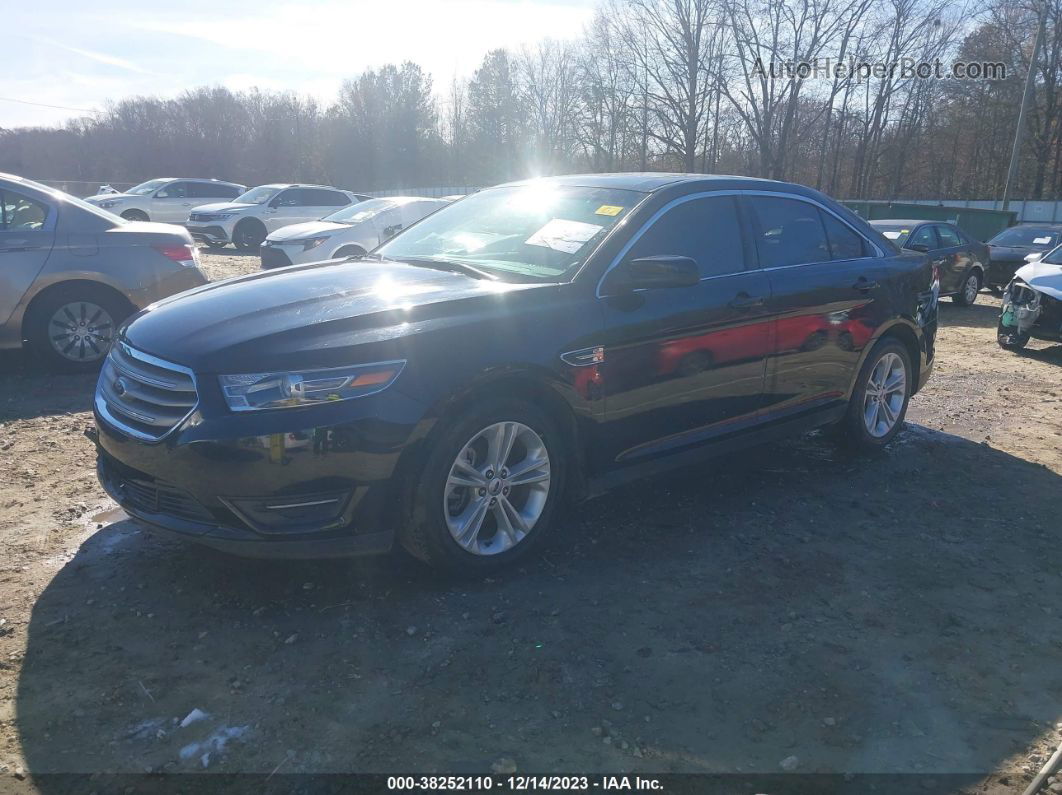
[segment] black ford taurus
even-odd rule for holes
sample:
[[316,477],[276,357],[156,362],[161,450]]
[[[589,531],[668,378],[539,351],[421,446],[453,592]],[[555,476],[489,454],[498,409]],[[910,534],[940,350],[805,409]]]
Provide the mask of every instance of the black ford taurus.
[[101,372],[95,399],[101,481],[129,514],[146,525],[228,551],[254,555],[305,557],[384,552],[396,541],[437,567],[485,572],[521,556],[542,541],[566,498],[584,497],[659,470],[787,434],[829,425],[856,447],[881,448],[899,431],[909,402],[932,371],[938,288],[926,255],[903,252],[856,216],[815,190],[781,182],[700,175],[633,174],[559,177],[511,184],[481,191],[426,218],[366,257],[295,266],[208,285],[154,305],[125,324]]

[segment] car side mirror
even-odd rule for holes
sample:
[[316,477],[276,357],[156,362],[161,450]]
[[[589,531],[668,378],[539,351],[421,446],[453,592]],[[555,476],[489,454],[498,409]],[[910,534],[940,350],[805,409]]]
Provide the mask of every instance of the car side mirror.
[[1043,256],[1043,252],[1031,252],[1024,257],[1025,261],[1031,263],[1039,261]]
[[917,243],[907,244],[906,248],[910,250],[922,253],[926,253],[930,250],[928,245]]
[[639,289],[679,288],[695,286],[700,280],[700,271],[697,262],[689,257],[673,255],[658,255],[623,261],[607,275],[604,286],[611,293],[624,293]]

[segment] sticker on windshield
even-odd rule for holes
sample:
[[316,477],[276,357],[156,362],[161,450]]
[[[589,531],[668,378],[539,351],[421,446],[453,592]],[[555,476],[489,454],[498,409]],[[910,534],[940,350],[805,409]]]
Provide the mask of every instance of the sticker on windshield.
[[1050,243],[1051,239],[1048,235],[1048,237],[1038,237],[1033,240],[1033,243],[1039,245],[1046,245]]
[[525,244],[545,247],[566,253],[575,253],[603,227],[598,225],[562,219],[553,219],[547,223],[526,240]]
[[620,213],[624,209],[622,206],[602,205],[595,212],[594,214],[614,217]]

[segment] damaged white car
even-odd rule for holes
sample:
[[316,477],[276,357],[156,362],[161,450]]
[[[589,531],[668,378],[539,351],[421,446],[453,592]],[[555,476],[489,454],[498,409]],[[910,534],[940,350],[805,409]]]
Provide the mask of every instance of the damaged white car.
[[1001,347],[1008,350],[1020,350],[1033,338],[1054,342],[1062,342],[1062,246],[1058,246],[1045,255],[1018,269],[1004,292],[1001,314],[998,327],[998,342]]

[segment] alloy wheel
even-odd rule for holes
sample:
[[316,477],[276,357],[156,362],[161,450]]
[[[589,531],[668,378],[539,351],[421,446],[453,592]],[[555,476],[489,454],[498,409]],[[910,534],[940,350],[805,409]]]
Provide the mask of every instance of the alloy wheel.
[[971,274],[967,279],[964,285],[964,299],[967,304],[971,304],[975,302],[979,291],[979,280],[975,274]]
[[106,309],[90,301],[79,301],[63,305],[53,314],[49,322],[48,335],[51,346],[60,356],[71,362],[86,363],[101,359],[106,354],[112,338],[114,322],[112,317]]
[[443,495],[444,518],[451,535],[464,550],[477,555],[496,555],[511,549],[525,539],[542,515],[549,493],[551,479],[549,453],[541,437],[531,428],[519,422],[506,421],[492,424],[476,433],[462,448],[450,469]]
[[863,416],[867,433],[876,438],[882,438],[890,432],[899,420],[906,396],[906,369],[902,359],[897,353],[887,352],[878,361],[870,372],[864,395]]

